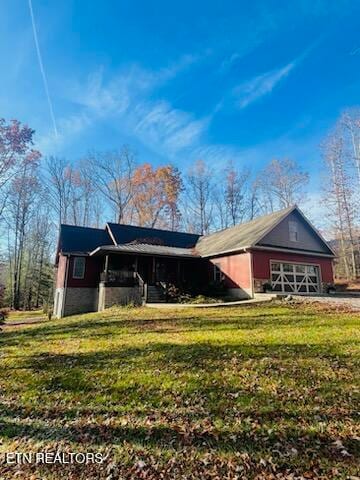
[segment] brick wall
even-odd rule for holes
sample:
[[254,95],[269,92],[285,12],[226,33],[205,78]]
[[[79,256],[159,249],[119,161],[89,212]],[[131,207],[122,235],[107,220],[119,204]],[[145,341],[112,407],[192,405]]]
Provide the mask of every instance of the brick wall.
[[111,287],[100,284],[99,291],[99,311],[109,308],[115,305],[126,305],[130,303],[134,303],[137,305],[142,305],[142,299],[139,287]]
[[74,315],[74,314],[90,312],[97,311],[98,307],[98,292],[97,288],[81,288],[67,287],[65,294],[65,304],[63,314],[63,316]]

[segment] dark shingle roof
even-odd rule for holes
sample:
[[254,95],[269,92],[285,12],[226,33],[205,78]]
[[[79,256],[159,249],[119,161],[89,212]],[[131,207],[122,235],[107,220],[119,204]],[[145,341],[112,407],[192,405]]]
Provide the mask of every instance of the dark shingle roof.
[[[100,249],[94,252],[98,247],[103,247],[101,251],[126,252],[131,253],[193,257],[199,256],[204,257],[213,256],[237,251],[254,246],[292,211],[296,210],[302,215],[301,211],[295,206],[263,216],[249,222],[242,224],[202,237],[200,235],[127,225],[108,223],[105,230],[100,229],[61,225],[58,251],[65,253],[100,253]],[[309,224],[328,247],[332,251],[318,232]]]
[[117,253],[115,252],[123,253],[140,254],[155,255],[177,257],[183,257],[193,258],[199,257],[194,250],[187,248],[172,247],[159,245],[143,244],[127,244],[123,245],[116,245],[102,246],[95,249],[91,254],[93,256],[100,255],[106,253]]
[[282,219],[286,217],[295,207],[289,207],[289,208],[263,216],[246,223],[234,226],[212,234],[202,237],[196,245],[197,252],[202,256],[208,256],[242,249],[243,248],[253,246],[272,228]]
[[139,243],[143,244],[164,245],[172,247],[185,248],[191,248],[195,246],[200,236],[196,234],[157,229],[120,224],[108,223],[108,227],[113,235],[114,239],[117,244]]
[[58,247],[58,252],[69,253],[73,253],[77,252],[88,253],[94,250],[98,246],[111,244],[112,242],[111,238],[105,229],[101,229],[61,224]]

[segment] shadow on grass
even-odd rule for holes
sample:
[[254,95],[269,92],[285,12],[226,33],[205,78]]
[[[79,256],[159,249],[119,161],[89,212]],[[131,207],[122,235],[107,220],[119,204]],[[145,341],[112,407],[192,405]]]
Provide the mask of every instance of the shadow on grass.
[[334,344],[273,343],[269,345],[265,343],[243,343],[215,344],[211,342],[198,342],[185,344],[164,342],[160,343],[151,342],[142,346],[126,347],[89,352],[70,354],[61,354],[43,353],[35,356],[17,355],[16,358],[23,358],[23,362],[17,368],[31,369],[37,371],[52,371],[56,372],[67,366],[94,369],[113,368],[136,364],[140,359],[146,368],[166,368],[207,369],[219,368],[219,363],[228,362],[233,358],[240,362],[251,360],[285,360],[294,359],[295,364],[302,360],[310,359],[315,360],[322,358],[337,361],[348,358],[353,356],[340,351],[345,345],[355,345],[359,343],[353,340],[348,340]]
[[[47,354],[19,357],[19,368],[30,369],[36,401],[25,407],[18,401],[0,405],[0,434],[3,439],[30,439],[34,441],[60,441],[91,445],[110,444],[121,445],[126,443],[160,451],[172,448],[178,451],[191,447],[205,451],[210,448],[220,452],[265,452],[271,456],[278,455],[273,451],[296,449],[303,462],[310,464],[312,460],[354,462],[359,451],[351,438],[343,438],[344,447],[353,456],[345,460],[333,445],[343,425],[356,422],[356,412],[347,397],[349,379],[356,377],[357,371],[352,361],[334,345],[269,344],[212,344],[208,343],[178,344],[157,342],[138,347],[128,347],[87,353],[65,354]],[[312,387],[314,378],[320,375],[321,369],[314,371],[320,364],[320,359],[324,360],[328,368],[347,368],[346,382],[325,380],[320,385],[331,392],[331,403],[319,403],[315,398],[297,398],[296,393],[300,396],[302,386]],[[287,396],[286,384],[282,385],[280,392],[266,393],[257,387],[260,377],[277,379],[280,375],[291,377],[295,369],[300,378],[294,378],[292,397]],[[176,378],[188,373],[193,374],[190,385],[173,383],[165,393],[156,381],[157,372],[166,372]],[[221,372],[235,360],[233,375],[244,370],[250,377],[248,384],[234,386],[226,380],[222,381]],[[133,422],[121,423],[122,414],[118,408],[127,402]],[[333,422],[332,434],[327,431],[320,432],[317,426],[319,422]],[[116,386],[116,380],[131,373],[134,383]],[[142,384],[141,374],[145,374],[147,380],[153,376],[155,382]],[[277,361],[289,367],[289,371],[277,368]],[[146,419],[148,412],[156,412],[153,419]],[[250,366],[242,365],[249,360]]]
[[[31,424],[20,424],[10,420],[0,420],[1,434],[3,438],[13,439],[21,437],[38,441],[55,441],[76,442],[82,445],[105,444],[123,444],[124,442],[141,446],[145,448],[167,449],[172,448],[178,450],[190,447],[195,447],[201,450],[213,449],[224,452],[232,452],[239,451],[252,453],[266,450],[276,455],[276,451],[285,451],[295,447],[299,454],[306,456],[309,463],[309,458],[334,459],[344,460],[343,456],[333,445],[335,437],[327,433],[314,432],[300,427],[296,429],[292,428],[285,429],[280,434],[274,433],[270,434],[265,430],[247,431],[236,429],[229,431],[217,429],[211,422],[200,422],[196,424],[189,422],[185,423],[142,425],[111,425],[87,422],[80,425],[51,425],[50,427],[39,422]],[[355,457],[360,453],[355,440],[348,439],[344,446],[349,454]]]
[[[208,331],[251,330],[259,329],[264,330],[272,330],[276,321],[276,328],[285,328],[293,326],[306,328],[313,325],[319,315],[314,312],[302,312],[301,317],[296,310],[283,312],[271,311],[268,315],[263,312],[247,316],[213,317],[208,318],[205,314],[194,317],[154,318],[136,318],[116,319],[112,318],[98,320],[89,318],[69,323],[42,325],[21,330],[4,331],[0,336],[0,346],[12,346],[32,340],[39,340],[43,341],[45,337],[50,340],[68,336],[72,334],[77,335],[81,329],[82,338],[101,337],[112,337],[116,335],[155,333],[162,333],[175,332],[180,333],[200,331],[204,330]],[[332,316],[327,314],[326,321],[322,318],[322,324],[315,327],[326,327],[333,322]]]

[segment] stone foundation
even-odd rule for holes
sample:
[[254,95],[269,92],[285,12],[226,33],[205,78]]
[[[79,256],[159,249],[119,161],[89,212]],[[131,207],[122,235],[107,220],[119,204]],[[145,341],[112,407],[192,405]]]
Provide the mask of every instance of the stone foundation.
[[142,305],[143,301],[140,290],[139,286],[129,287],[111,286],[107,286],[100,282],[99,290],[99,294],[98,311],[101,311],[107,308],[117,305],[127,305],[133,303],[136,305]]
[[54,311],[54,317],[59,318],[76,314],[97,311],[98,299],[98,288],[82,288],[68,287],[67,289],[59,288],[55,290]]
[[267,284],[271,284],[271,280],[269,279],[254,279],[254,293],[264,293],[264,285]]

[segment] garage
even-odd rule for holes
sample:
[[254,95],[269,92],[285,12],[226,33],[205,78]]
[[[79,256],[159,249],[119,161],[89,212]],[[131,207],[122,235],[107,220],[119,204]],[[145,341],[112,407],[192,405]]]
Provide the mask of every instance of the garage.
[[298,263],[291,263],[279,262],[271,262],[271,283],[273,291],[291,293],[301,293],[305,294],[312,293],[320,293],[320,276],[319,267],[316,265],[310,265]]

